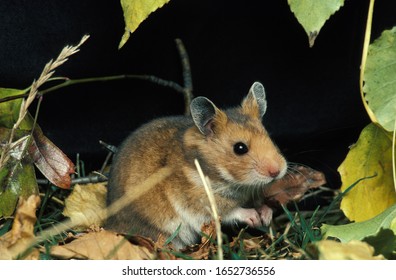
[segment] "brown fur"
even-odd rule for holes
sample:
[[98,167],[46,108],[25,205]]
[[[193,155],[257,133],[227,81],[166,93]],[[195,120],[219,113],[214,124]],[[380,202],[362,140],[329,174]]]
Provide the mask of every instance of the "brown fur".
[[[261,123],[260,109],[253,95],[249,94],[239,107],[223,111],[216,108],[215,115],[209,124],[212,132],[207,135],[202,134],[190,117],[170,117],[158,119],[144,125],[129,136],[123,143],[114,159],[109,179],[108,204],[112,203],[164,166],[171,167],[173,171],[171,175],[107,221],[107,227],[125,233],[137,233],[157,239],[160,233],[168,238],[181,224],[180,233],[173,242],[179,248],[197,241],[202,223],[210,221],[209,203],[206,194],[194,165],[194,159],[198,159],[214,190],[216,202],[221,215],[227,223],[240,222],[255,224],[260,223],[260,217],[256,218],[254,209],[246,209],[240,208],[250,202],[268,182],[274,179],[271,174],[278,172],[283,176],[287,168],[285,160],[271,140]],[[236,142],[245,142],[249,148],[249,153],[245,155],[234,154],[233,147]]]

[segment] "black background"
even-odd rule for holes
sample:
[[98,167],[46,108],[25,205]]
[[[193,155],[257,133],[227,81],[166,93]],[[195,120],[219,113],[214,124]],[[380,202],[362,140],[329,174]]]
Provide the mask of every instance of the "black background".
[[[124,74],[149,74],[182,83],[181,65],[173,39],[181,37],[189,54],[194,85],[194,95],[206,95],[220,107],[237,105],[255,80],[261,81],[265,85],[269,105],[264,124],[289,160],[309,165],[325,172],[331,187],[339,187],[337,167],[345,157],[349,146],[356,141],[361,130],[369,121],[362,105],[359,92],[359,70],[368,4],[367,0],[346,0],[344,6],[323,27],[313,48],[309,48],[306,34],[290,10],[286,0],[261,1],[187,0],[174,0],[154,13],[141,25],[122,49],[117,49],[124,30],[123,14],[119,1],[43,0],[14,0],[0,2],[0,87],[25,88],[41,73],[44,66],[51,58],[55,58],[66,44],[76,44],[84,34],[90,34],[90,38],[68,62],[56,70],[56,76],[78,78]],[[180,93],[148,82],[135,80],[118,81],[70,86],[44,96],[38,121],[46,135],[72,159],[79,153],[89,171],[100,167],[107,153],[97,142],[101,140],[116,145],[136,127],[156,117],[183,113],[183,99]],[[396,1],[376,1],[372,38],[377,38],[383,30],[396,25]]]

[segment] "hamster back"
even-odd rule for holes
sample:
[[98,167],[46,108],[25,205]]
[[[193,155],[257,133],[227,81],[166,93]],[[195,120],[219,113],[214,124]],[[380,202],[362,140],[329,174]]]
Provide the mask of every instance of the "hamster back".
[[263,188],[275,180],[283,177],[287,169],[286,161],[270,138],[261,121],[267,107],[264,88],[259,82],[254,83],[240,106],[225,110],[218,109],[211,101],[204,97],[196,97],[191,104],[191,117],[182,116],[161,118],[145,124],[130,135],[121,145],[113,161],[110,173],[108,188],[108,204],[113,203],[127,192],[134,192],[144,180],[163,167],[171,168],[172,174],[147,191],[118,213],[108,219],[106,227],[124,233],[139,234],[156,240],[160,234],[167,238],[180,227],[173,244],[178,249],[184,246],[195,243],[199,238],[202,225],[211,220],[209,202],[193,161],[198,159],[206,176],[208,176],[215,194],[215,198],[223,223],[245,223],[251,226],[258,226],[269,223],[268,213],[260,213],[246,205],[251,200],[259,201]]

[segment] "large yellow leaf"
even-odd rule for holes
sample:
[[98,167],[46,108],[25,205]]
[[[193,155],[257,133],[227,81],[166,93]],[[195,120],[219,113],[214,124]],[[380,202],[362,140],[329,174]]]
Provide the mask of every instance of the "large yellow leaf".
[[64,245],[56,246],[51,247],[50,251],[52,256],[64,259],[69,259],[74,258],[81,259],[102,260],[106,259],[121,260],[146,260],[154,258],[154,253],[149,251],[148,249],[142,246],[134,245],[122,236],[115,233],[103,230],[99,232],[91,232],[81,236],[73,241]]
[[83,227],[84,228],[91,226],[93,224],[98,225],[102,224],[101,218],[99,214],[106,206],[106,192],[107,190],[104,183],[96,183],[98,184],[75,185],[73,190],[71,194],[65,199],[65,207],[62,215],[69,217],[73,223]]
[[121,0],[121,4],[124,14],[125,27],[125,31],[120,43],[118,48],[120,48],[126,43],[130,36],[130,34],[134,32],[137,28],[150,14],[171,0]]
[[313,244],[317,249],[318,259],[323,260],[383,260],[385,256],[381,255],[375,255],[374,248],[368,244],[364,242],[356,240],[349,241],[348,243],[342,243],[332,240],[323,240]]
[[350,192],[346,194],[341,203],[341,208],[347,217],[352,221],[358,222],[367,220],[379,214],[392,205],[396,203],[396,195],[393,182],[392,167],[392,142],[389,133],[374,124],[368,124],[363,130],[357,142],[351,149],[343,163],[340,166],[338,170],[341,176],[342,182],[341,191],[345,190],[359,179],[375,175],[375,177],[362,181],[353,188]]

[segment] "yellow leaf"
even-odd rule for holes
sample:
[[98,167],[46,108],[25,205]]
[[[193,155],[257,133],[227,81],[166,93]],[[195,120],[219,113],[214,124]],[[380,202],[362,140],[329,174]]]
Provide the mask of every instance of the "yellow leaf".
[[134,32],[138,27],[150,14],[171,0],[121,0],[121,4],[124,14],[125,28],[125,32],[123,36],[119,45],[119,49],[126,43],[130,36],[130,34]]
[[33,248],[26,252],[26,251],[34,238],[34,225],[36,221],[36,210],[40,203],[40,199],[38,195],[32,195],[26,199],[20,198],[11,230],[5,234],[0,239],[0,259],[14,259],[18,258],[29,259],[38,259],[39,253],[37,249]]
[[63,214],[71,219],[74,224],[79,224],[80,226],[87,227],[93,224],[100,225],[102,221],[99,219],[101,218],[98,214],[102,212],[106,207],[106,193],[107,189],[103,183],[98,183],[96,184],[76,185],[74,188],[72,193],[65,200],[65,208]]
[[361,181],[348,193],[344,197],[341,203],[341,208],[346,216],[352,221],[358,222],[367,220],[379,214],[392,205],[396,203],[396,195],[394,187],[392,171],[392,143],[390,135],[381,128],[373,124],[368,124],[363,130],[356,144],[350,150],[346,158],[338,169],[341,176],[342,182],[341,191],[345,190],[359,179],[375,175],[375,177]]
[[342,243],[332,240],[323,240],[313,244],[317,248],[318,254],[318,258],[321,260],[380,260],[385,258],[382,255],[374,256],[374,248],[365,242],[360,241],[356,240],[349,241],[348,243]]

